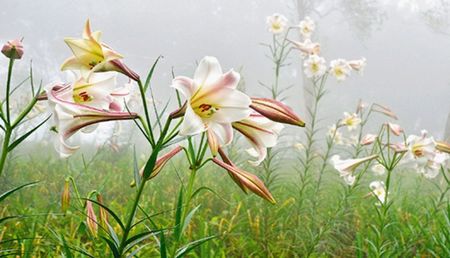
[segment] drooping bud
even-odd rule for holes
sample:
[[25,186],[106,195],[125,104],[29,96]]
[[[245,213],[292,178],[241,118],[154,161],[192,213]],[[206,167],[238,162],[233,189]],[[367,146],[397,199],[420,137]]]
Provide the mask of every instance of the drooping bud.
[[395,124],[389,122],[387,123],[389,130],[390,128],[391,132],[397,136],[400,136],[401,133],[403,133],[403,129],[399,126],[401,125]]
[[61,197],[61,208],[63,213],[66,213],[70,205],[70,183],[68,179],[66,179],[64,185],[63,191]]
[[376,139],[378,136],[374,134],[366,134],[361,140],[360,144],[363,145],[369,145],[373,143]]
[[170,113],[169,117],[172,119],[180,118],[180,117],[184,116],[186,110],[187,104],[187,102],[185,102],[181,107],[171,113]]
[[348,61],[348,63],[353,70],[360,72],[362,72],[367,64],[366,59],[367,58],[362,57],[361,59],[353,60]]
[[241,186],[241,185],[266,200],[274,204],[276,202],[271,193],[260,179],[256,176],[235,166],[236,165],[230,165],[216,158],[213,158],[212,161],[221,167],[225,169],[230,173],[233,174],[233,178],[239,181],[238,185]]
[[103,198],[101,194],[97,194],[96,199],[97,197],[97,201],[100,205],[99,206],[99,210],[100,222],[102,226],[102,227],[107,228],[109,224],[108,219],[108,214],[105,208],[104,209],[101,205],[105,205],[104,204]]
[[305,126],[305,122],[300,119],[293,111],[290,107],[279,101],[273,99],[263,98],[251,98],[252,100],[250,107],[259,113],[271,120],[276,122],[294,125],[298,126],[303,127]]
[[139,81],[140,80],[140,76],[135,72],[132,70],[127,66],[120,60],[118,59],[117,59],[109,61],[105,67],[106,72],[108,69],[108,68],[114,71],[116,71],[123,74],[127,76],[131,79],[135,81]]
[[372,106],[372,111],[376,112],[381,113],[396,120],[398,120],[398,118],[394,112],[390,109],[382,105],[375,103]]
[[436,144],[436,149],[442,152],[449,153],[450,155],[450,144],[445,142],[439,141],[437,141]]
[[98,222],[93,206],[91,201],[89,200],[87,200],[86,205],[86,219],[87,227],[93,236],[96,237],[98,232]]
[[11,40],[6,43],[2,48],[1,52],[7,57],[13,59],[21,59],[24,53],[24,48],[22,43],[21,40],[17,39],[13,40]]

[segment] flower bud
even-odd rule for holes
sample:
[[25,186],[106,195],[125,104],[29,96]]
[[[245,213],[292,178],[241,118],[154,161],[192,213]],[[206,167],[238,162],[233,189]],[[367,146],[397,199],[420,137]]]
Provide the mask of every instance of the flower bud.
[[[100,222],[102,226],[102,227],[107,228],[108,224],[109,226],[108,218],[108,214],[106,210],[106,209],[99,205],[100,206],[99,208]],[[96,199],[97,197],[97,202],[102,205],[104,205],[104,203],[103,198],[101,194],[97,194]]]
[[[177,154],[183,149],[181,146],[178,146],[172,150],[159,158],[156,162],[156,163],[150,176],[147,180],[149,180],[153,178],[158,175],[169,160]],[[140,169],[139,173],[142,178],[143,175],[145,166]],[[130,185],[132,187],[134,187],[136,184],[137,183],[133,181]]]
[[450,155],[450,144],[445,142],[439,141],[437,141],[436,144],[436,149],[442,152],[449,153]]
[[21,40],[15,39],[16,40],[11,40],[6,43],[3,47],[1,51],[6,57],[13,59],[21,59],[23,55],[24,51],[24,48],[22,43]]
[[174,111],[169,115],[171,119],[174,119],[179,118],[183,116],[184,116],[185,112],[186,112],[187,102],[185,102],[181,107]]
[[68,209],[70,205],[70,183],[68,179],[65,180],[65,181],[63,190],[61,198],[61,208],[63,213],[65,213]]
[[388,108],[382,105],[375,103],[372,106],[372,111],[376,112],[381,113],[396,120],[398,120],[398,118],[394,112]]
[[374,134],[366,134],[361,140],[360,144],[363,145],[369,145],[373,143],[376,139],[378,136]]
[[87,200],[86,205],[86,214],[87,218],[86,219],[87,227],[93,236],[96,237],[98,232],[98,222],[93,206],[91,201],[89,200]]
[[271,99],[263,98],[252,98],[252,102],[250,107],[262,115],[273,121],[281,123],[289,124],[304,127],[306,123],[302,121],[293,111],[290,107],[279,101]]
[[[233,179],[244,192],[248,192],[246,191],[249,190],[266,200],[274,204],[276,202],[269,190],[260,179],[256,176],[248,172],[241,169],[236,166],[225,156],[224,161],[222,161],[216,158],[213,158],[212,161],[221,167],[227,170]],[[219,152],[223,158],[225,154],[219,148]]]
[[401,125],[395,124],[388,122],[387,124],[392,133],[396,135],[396,136],[400,136],[401,133],[403,133],[403,129],[399,126]]

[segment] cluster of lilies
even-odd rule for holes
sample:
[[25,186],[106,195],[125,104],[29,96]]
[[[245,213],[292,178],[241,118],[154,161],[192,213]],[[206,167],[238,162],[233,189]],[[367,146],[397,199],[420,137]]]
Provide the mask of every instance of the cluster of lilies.
[[[233,136],[233,129],[239,132],[249,141],[250,147],[247,152],[256,159],[249,162],[257,167],[266,157],[267,148],[275,146],[284,123],[302,127],[306,124],[285,104],[277,100],[262,98],[251,98],[236,88],[240,79],[240,74],[233,70],[224,73],[216,57],[206,56],[200,61],[193,78],[178,76],[173,79],[171,86],[187,99],[182,106],[170,114],[170,119],[182,118],[176,135],[180,137],[189,137],[205,133],[212,157],[211,161],[227,170],[234,181],[245,191],[249,190],[270,201],[275,202],[273,197],[260,179],[254,175],[237,167],[226,155],[223,147],[231,143]],[[79,131],[86,133],[93,131],[99,123],[108,121],[129,120],[143,121],[140,115],[129,110],[126,103],[133,86],[131,82],[119,87],[116,78],[118,72],[141,86],[140,76],[125,65],[120,54],[101,41],[101,32],[92,30],[87,20],[81,39],[68,38],[64,40],[74,54],[64,62],[61,69],[74,72],[78,77],[71,83],[52,83],[45,88],[45,93],[39,95],[38,99],[47,101],[52,111],[54,123],[53,130],[58,133],[56,149],[62,157],[68,157],[80,148],[69,143],[69,138]],[[185,148],[181,146],[177,146],[157,160],[150,178],[156,176],[169,159]]]

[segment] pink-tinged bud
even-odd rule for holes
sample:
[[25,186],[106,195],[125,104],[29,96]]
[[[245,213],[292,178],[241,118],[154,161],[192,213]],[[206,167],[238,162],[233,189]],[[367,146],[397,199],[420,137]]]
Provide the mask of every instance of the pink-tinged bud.
[[98,232],[98,222],[93,206],[91,201],[87,200],[86,205],[86,212],[87,220],[86,218],[87,227],[93,236],[96,237]]
[[111,70],[119,72],[127,76],[131,79],[135,81],[139,81],[140,80],[140,76],[123,63],[121,60],[117,59],[113,60],[112,60],[107,64],[105,69],[108,70],[108,68]]
[[[241,189],[244,193],[248,194],[248,188],[245,187],[239,179],[239,178],[234,175],[234,174],[229,171],[228,172],[228,173],[232,179]],[[218,152],[222,159],[225,163],[231,166],[235,166],[232,162],[226,155],[222,148],[220,148],[219,147]]]
[[294,47],[301,51],[304,55],[320,55],[320,44],[315,42],[311,42],[311,40],[307,39],[304,42],[294,41],[287,39],[287,41],[288,41],[294,45]]
[[227,164],[227,163],[216,158],[213,158],[212,161],[229,172],[233,179],[244,191],[249,190],[266,200],[274,204],[276,202],[271,193],[260,179],[256,176],[252,174],[237,167],[227,159],[231,164]]
[[388,146],[396,152],[399,153],[403,153],[408,151],[408,150],[404,144],[402,143],[394,143],[396,144],[391,144]]
[[387,124],[388,128],[392,131],[391,132],[397,136],[400,136],[402,132],[403,134],[403,129],[399,126],[401,125],[395,124],[388,122]]
[[169,115],[171,119],[175,119],[178,118],[183,117],[186,111],[187,103],[186,101],[181,107],[174,111]]
[[437,141],[436,144],[436,149],[439,151],[443,152],[448,153],[450,154],[450,144],[445,142],[439,141]]
[[[180,146],[178,146],[172,150],[159,158],[156,162],[155,166],[150,176],[147,180],[149,180],[155,177],[161,172],[162,168],[166,165],[168,161],[181,151],[182,151],[183,148]],[[145,166],[140,169],[139,173],[142,178],[143,175]],[[130,185],[132,187],[134,187],[136,184],[137,183],[133,181]]]
[[271,99],[263,98],[251,98],[252,100],[250,107],[262,115],[273,121],[281,123],[289,124],[304,127],[306,123],[302,121],[293,111],[290,107],[279,101]]
[[375,103],[372,106],[372,111],[376,112],[381,113],[396,120],[398,119],[398,118],[394,112],[388,108],[379,104]]
[[374,134],[366,134],[361,140],[361,145],[369,145],[371,144],[376,140],[378,136]]
[[70,205],[70,183],[68,179],[66,179],[64,185],[63,191],[61,197],[61,208],[63,213],[65,213],[68,209]]
[[36,96],[36,100],[39,101],[49,100],[48,99],[48,97],[46,92],[42,92],[42,93]]
[[364,69],[367,63],[366,62],[366,58],[363,57],[363,58],[355,60],[352,60],[348,61],[349,66],[354,70],[357,71],[362,72]]
[[15,39],[16,40],[11,40],[6,43],[3,47],[1,51],[6,57],[13,59],[21,59],[24,53],[24,48],[22,43],[21,40]]
[[[108,218],[108,214],[106,210],[106,209],[99,205],[99,212],[100,220],[102,227],[107,228],[108,224],[109,226]],[[104,203],[103,198],[101,194],[97,194],[96,199],[97,197],[97,202],[102,205],[104,205]]]
[[183,148],[180,146],[178,146],[172,150],[159,158],[156,163],[154,168],[149,179],[151,179],[158,175],[166,164],[167,164],[167,162],[177,154],[182,151]]

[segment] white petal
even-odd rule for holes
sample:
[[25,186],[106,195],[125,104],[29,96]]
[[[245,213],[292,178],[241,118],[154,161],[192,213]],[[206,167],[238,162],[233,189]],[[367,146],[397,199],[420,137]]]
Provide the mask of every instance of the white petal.
[[233,134],[232,127],[230,123],[211,123],[208,125],[208,129],[213,131],[215,134],[220,146],[224,146],[230,144],[233,138]]
[[194,80],[197,86],[198,85],[207,85],[216,82],[222,75],[222,70],[217,58],[209,56],[205,56],[200,62],[195,72],[194,76]]
[[196,88],[192,79],[189,78],[184,76],[177,76],[177,77],[173,79],[171,87],[172,87],[178,90],[184,97],[188,99],[195,93],[196,89]]
[[200,117],[196,114],[195,113],[190,106],[191,105],[187,105],[186,111],[184,117],[181,127],[180,131],[180,135],[185,135],[183,136],[189,135],[193,135],[198,134],[206,130],[204,123]]
[[213,121],[220,123],[228,123],[241,120],[248,117],[252,111],[249,107],[251,103],[251,99],[246,95],[239,91],[227,88],[223,88],[198,101],[200,102],[205,101],[203,102],[218,108],[217,112],[210,118]]

